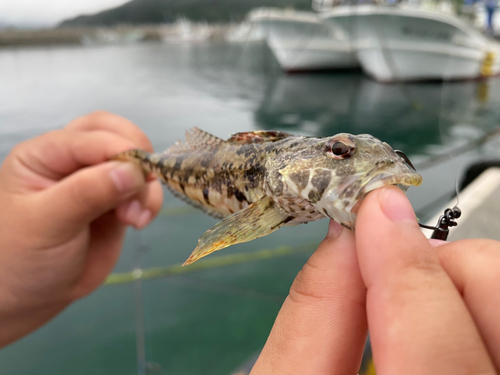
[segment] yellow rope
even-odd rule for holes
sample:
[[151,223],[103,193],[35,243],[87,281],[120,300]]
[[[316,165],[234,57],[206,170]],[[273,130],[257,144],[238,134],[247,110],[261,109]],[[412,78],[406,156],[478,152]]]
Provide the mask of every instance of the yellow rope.
[[178,264],[166,267],[154,267],[143,270],[139,269],[129,272],[110,274],[103,285],[113,285],[130,283],[138,279],[150,279],[168,277],[175,275],[193,272],[206,269],[246,263],[253,261],[275,258],[290,255],[295,253],[311,251],[317,247],[319,243],[310,243],[294,247],[283,246],[273,249],[266,249],[250,253],[234,254],[218,257],[209,258],[198,261],[188,266],[183,267],[181,264]]
[[368,363],[367,368],[365,373],[359,375],[376,375],[376,373],[374,363],[372,358],[370,358]]

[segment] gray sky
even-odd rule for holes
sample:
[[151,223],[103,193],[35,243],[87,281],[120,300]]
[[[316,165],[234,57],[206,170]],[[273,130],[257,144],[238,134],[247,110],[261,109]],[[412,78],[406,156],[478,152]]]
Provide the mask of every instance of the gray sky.
[[90,14],[126,3],[131,0],[0,0],[0,22],[12,25],[28,25],[33,24],[37,26],[52,26],[65,19],[83,14]]

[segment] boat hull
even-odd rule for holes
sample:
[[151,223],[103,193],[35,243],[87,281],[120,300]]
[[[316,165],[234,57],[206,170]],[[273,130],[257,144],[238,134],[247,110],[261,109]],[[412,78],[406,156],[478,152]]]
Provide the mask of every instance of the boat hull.
[[276,10],[272,12],[254,14],[249,21],[259,26],[264,31],[267,43],[283,70],[288,71],[304,71],[315,70],[355,68],[359,66],[354,47],[350,40],[337,30],[323,23],[316,13],[304,12],[290,12]]
[[[498,74],[500,70],[499,49],[496,43],[489,40],[471,27],[451,15],[394,7],[366,6],[353,9],[349,15],[353,20],[351,34],[355,39],[358,60],[366,74],[379,81],[449,80],[474,79]],[[327,16],[324,22],[335,23],[339,15],[335,17]]]

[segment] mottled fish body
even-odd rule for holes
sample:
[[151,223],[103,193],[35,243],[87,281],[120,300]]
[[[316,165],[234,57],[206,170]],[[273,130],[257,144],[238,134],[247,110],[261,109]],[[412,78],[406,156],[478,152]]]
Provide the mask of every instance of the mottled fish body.
[[212,252],[235,244],[249,241],[269,234],[283,226],[309,222],[328,217],[353,230],[360,201],[370,191],[385,185],[397,185],[405,191],[410,185],[421,185],[422,177],[416,173],[406,157],[400,151],[395,151],[387,144],[369,135],[353,135],[344,133],[324,138],[303,137],[275,131],[258,131],[235,134],[226,141],[198,129],[194,128],[186,133],[186,143],[178,142],[163,154],[151,154],[141,150],[131,150],[117,155],[114,159],[138,162],[144,170],[160,178],[175,195],[212,216],[222,220],[204,234],[200,239],[198,245],[185,264],[189,264]]

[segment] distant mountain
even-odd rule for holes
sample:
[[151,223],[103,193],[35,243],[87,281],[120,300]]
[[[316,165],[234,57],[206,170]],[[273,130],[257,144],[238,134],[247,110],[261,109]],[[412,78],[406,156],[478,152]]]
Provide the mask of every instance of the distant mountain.
[[297,9],[311,10],[311,0],[132,0],[124,5],[95,14],[79,16],[75,18],[63,21],[59,26],[63,27],[86,26],[110,26],[118,24],[144,24],[173,22],[180,17],[185,17],[193,21],[222,22],[241,20],[251,9],[264,6],[275,7],[291,7]]

